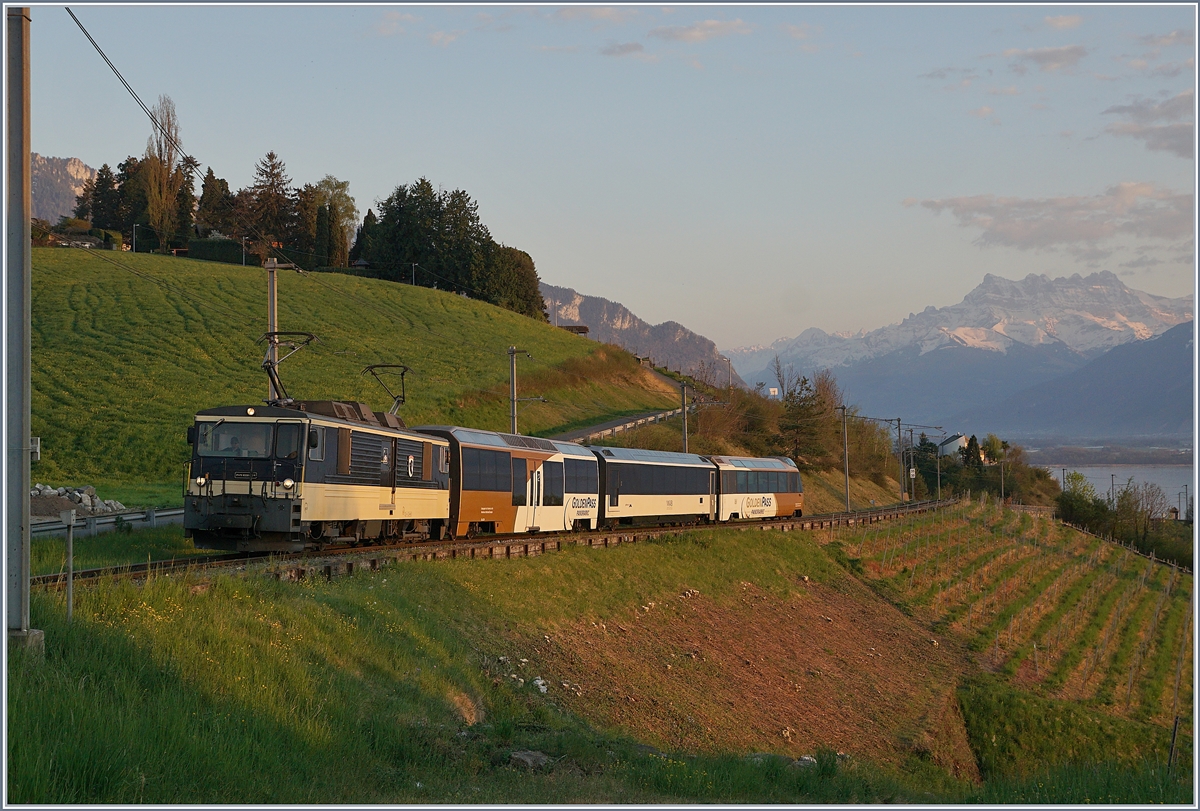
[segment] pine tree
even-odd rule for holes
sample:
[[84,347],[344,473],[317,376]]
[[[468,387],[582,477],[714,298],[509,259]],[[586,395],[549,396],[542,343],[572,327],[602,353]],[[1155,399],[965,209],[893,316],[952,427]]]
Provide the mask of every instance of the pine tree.
[[233,199],[227,181],[216,176],[210,166],[202,181],[201,193],[195,217],[197,225],[206,237],[210,231],[216,230],[227,236],[233,236],[231,212]]
[[198,162],[190,156],[184,156],[180,163],[180,171],[182,175],[182,180],[176,196],[176,208],[177,228],[175,239],[185,249],[192,235],[195,222],[196,199],[194,188],[194,179],[199,167]]
[[120,209],[121,205],[121,196],[117,183],[117,179],[109,165],[105,163],[100,168],[95,179],[92,195],[91,213],[94,227],[104,229],[121,229]]
[[351,263],[363,259],[368,262],[372,262],[373,250],[372,246],[376,233],[378,221],[373,211],[369,208],[361,224],[358,228],[354,245],[349,253],[348,258]]
[[329,250],[330,220],[328,208],[324,205],[319,205],[316,210],[315,234],[314,267],[329,267]]
[[255,167],[255,179],[252,186],[254,225],[258,232],[252,236],[258,241],[268,243],[259,247],[268,253],[273,243],[282,243],[294,216],[294,199],[291,189],[291,179],[287,176],[285,165],[274,152],[270,151]]
[[73,210],[73,218],[81,220],[90,220],[92,212],[92,205],[94,189],[94,178],[88,178],[84,183],[80,194],[76,196],[76,204]]

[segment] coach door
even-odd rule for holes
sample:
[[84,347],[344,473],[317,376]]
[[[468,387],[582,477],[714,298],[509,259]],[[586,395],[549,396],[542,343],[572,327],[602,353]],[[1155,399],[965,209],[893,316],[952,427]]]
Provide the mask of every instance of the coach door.
[[542,469],[540,465],[532,472],[529,482],[530,494],[530,506],[529,529],[538,531],[539,527],[537,517],[538,508],[541,504],[542,494]]
[[716,483],[716,471],[710,471],[709,474],[708,498],[709,502],[709,521],[715,521],[717,512]]

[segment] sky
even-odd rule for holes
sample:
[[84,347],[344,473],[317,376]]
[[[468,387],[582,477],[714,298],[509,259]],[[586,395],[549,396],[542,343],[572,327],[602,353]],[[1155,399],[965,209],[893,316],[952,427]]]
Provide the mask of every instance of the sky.
[[[255,163],[273,149],[297,185],[332,175],[348,182],[361,214],[398,186],[426,176],[435,186],[468,191],[495,240],[529,252],[543,281],[621,302],[650,323],[675,320],[728,348],[768,343],[815,326],[830,332],[874,329],[926,308],[956,304],[989,273],[1012,279],[1113,270],[1131,287],[1167,297],[1195,291],[1194,192],[1195,5],[992,5],[988,6],[648,5],[71,6],[76,15],[147,105],[166,93],[176,103],[184,149],[236,189],[251,184]],[[61,6],[32,7],[32,151],[98,166],[144,152],[151,124]]]

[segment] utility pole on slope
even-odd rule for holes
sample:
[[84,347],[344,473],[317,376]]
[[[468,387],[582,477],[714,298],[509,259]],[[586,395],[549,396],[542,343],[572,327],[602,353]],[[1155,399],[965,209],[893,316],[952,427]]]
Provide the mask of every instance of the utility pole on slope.
[[6,310],[5,355],[6,361],[5,471],[7,596],[8,642],[41,651],[44,647],[44,632],[30,628],[30,508],[31,462],[39,458],[38,443],[31,436],[31,247],[30,10],[27,6],[7,8],[7,195]]
[[844,461],[845,483],[845,489],[846,511],[851,512],[848,464],[848,444],[847,421],[847,408],[844,404],[836,407],[842,411],[843,419],[843,439]]
[[[277,365],[278,359],[278,343],[274,334],[277,330],[277,260],[273,257],[267,259],[265,265],[268,276],[268,335],[270,333],[268,353],[272,366]],[[273,380],[269,376],[268,391],[268,400],[274,402],[279,396],[275,388]]]

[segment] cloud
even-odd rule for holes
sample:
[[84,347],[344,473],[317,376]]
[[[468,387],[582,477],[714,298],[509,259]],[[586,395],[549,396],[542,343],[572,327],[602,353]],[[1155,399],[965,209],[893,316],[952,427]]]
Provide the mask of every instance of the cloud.
[[1129,104],[1109,107],[1101,113],[1121,115],[1140,123],[1151,123],[1157,121],[1179,121],[1191,117],[1193,109],[1194,90],[1188,89],[1168,100],[1160,103],[1148,98],[1138,98]]
[[823,28],[819,26],[815,26],[805,23],[797,24],[785,24],[780,25],[780,29],[790,37],[797,40],[807,40],[823,32]]
[[1155,76],[1175,77],[1186,71],[1192,73],[1195,63],[1194,58],[1190,57],[1182,62],[1168,63],[1155,67],[1149,74]]
[[1057,47],[1039,48],[1023,50],[1019,49],[1010,49],[1003,52],[1003,56],[1015,59],[1011,66],[1016,73],[1023,74],[1027,71],[1027,64],[1032,64],[1044,72],[1051,72],[1071,69],[1083,58],[1089,53],[1083,45],[1070,45]]
[[992,88],[988,90],[988,94],[996,96],[1003,95],[1019,95],[1019,90],[1014,86],[1010,86],[1005,88]]
[[1143,141],[1148,150],[1168,152],[1182,158],[1189,159],[1193,157],[1194,124],[1183,120],[1193,116],[1194,90],[1188,89],[1165,101],[1157,102],[1153,99],[1137,98],[1128,104],[1109,107],[1101,113],[1123,116],[1126,120],[1109,125],[1105,131],[1117,137],[1128,137]]
[[1175,30],[1166,35],[1147,35],[1138,37],[1138,40],[1147,46],[1156,48],[1178,46],[1186,46],[1190,47],[1194,45],[1194,37],[1193,32]]
[[536,50],[543,52],[556,53],[575,53],[579,51],[579,46],[537,46]]
[[601,54],[607,56],[615,56],[619,57],[637,54],[644,52],[644,47],[641,43],[632,42],[621,44],[613,44],[605,47],[600,50]]
[[389,11],[384,13],[381,19],[375,24],[374,29],[377,33],[383,36],[388,36],[401,35],[405,33],[405,29],[403,24],[417,21],[418,18],[410,14],[393,11]]
[[993,108],[986,106],[982,106],[982,107],[969,111],[969,115],[983,119],[985,119],[993,115],[994,111]]
[[1161,126],[1147,126],[1129,122],[1118,122],[1107,127],[1106,131],[1118,137],[1130,137],[1143,141],[1148,150],[1170,152],[1181,158],[1189,159],[1193,157],[1194,127],[1193,123],[1179,123]]
[[1078,15],[1064,15],[1062,16],[1048,16],[1044,18],[1044,22],[1050,27],[1061,30],[1074,28],[1079,26],[1084,19]]
[[1181,194],[1147,182],[1127,182],[1112,186],[1099,195],[1044,198],[997,197],[993,195],[904,201],[905,206],[919,205],[937,213],[948,211],[962,227],[980,230],[975,242],[982,247],[1011,247],[1023,250],[1065,250],[1081,261],[1094,261],[1104,249],[1099,244],[1125,235],[1141,239],[1177,239],[1191,235],[1193,200],[1191,194]]
[[980,78],[974,69],[966,68],[961,68],[947,67],[933,70],[925,74],[921,74],[916,78],[924,78],[938,80],[944,80],[955,74],[961,74],[971,80]]
[[651,30],[648,35],[670,41],[694,43],[704,42],[714,38],[738,34],[749,34],[752,30],[751,26],[739,19],[731,21],[707,20],[698,22],[688,26],[673,26],[659,27]]
[[465,32],[461,31],[445,32],[441,31],[437,31],[428,35],[430,42],[434,45],[441,47],[446,47],[460,37]]
[[572,21],[581,19],[601,23],[621,23],[638,14],[637,9],[605,7],[594,7],[571,6],[558,9],[553,16],[561,21]]

